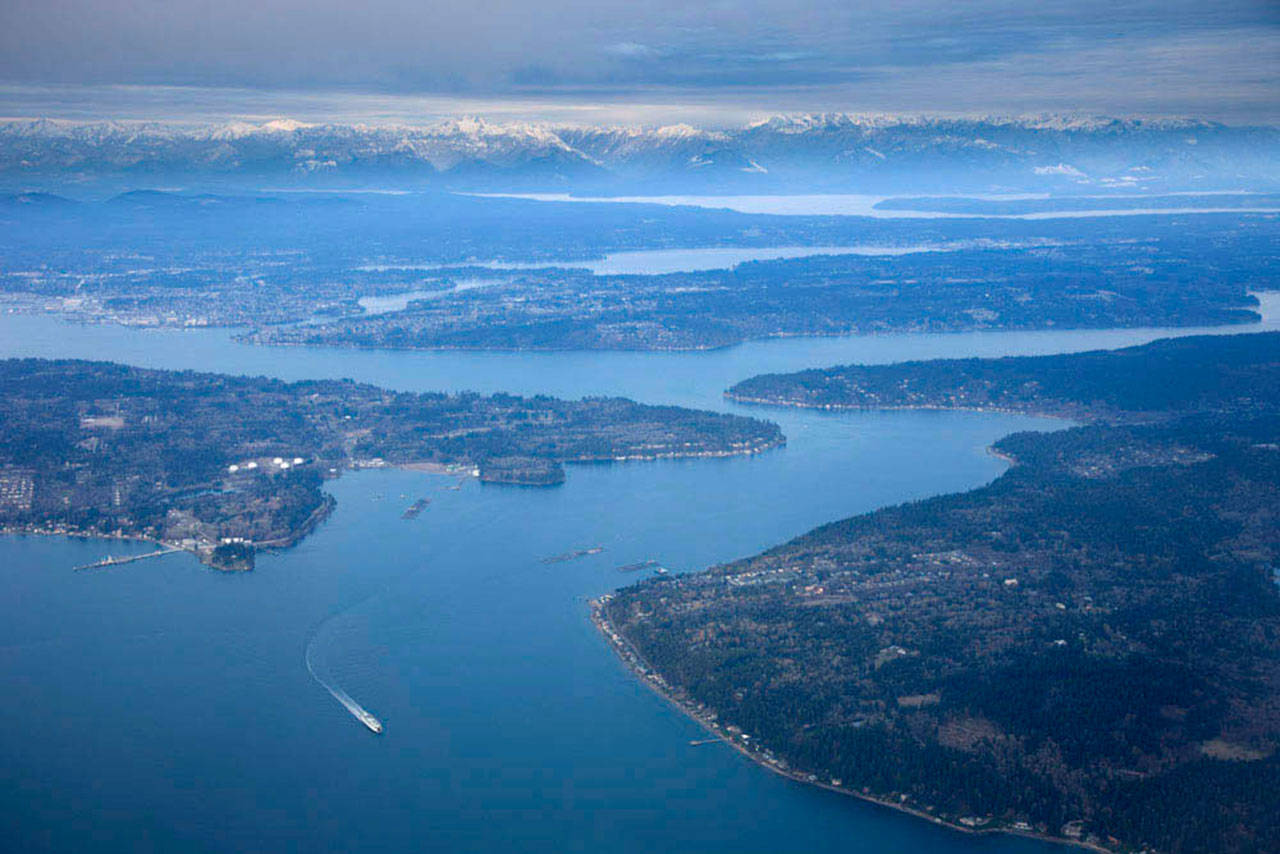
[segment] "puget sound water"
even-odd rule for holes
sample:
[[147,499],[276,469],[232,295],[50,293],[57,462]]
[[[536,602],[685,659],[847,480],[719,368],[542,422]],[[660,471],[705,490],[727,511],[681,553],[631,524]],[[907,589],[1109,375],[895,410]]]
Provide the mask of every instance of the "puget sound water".
[[[502,488],[395,469],[349,473],[329,485],[339,504],[331,518],[296,548],[262,555],[252,574],[218,574],[183,553],[90,572],[71,569],[99,558],[151,550],[150,545],[45,537],[0,537],[0,848],[10,851],[154,852],[397,851],[484,852],[1040,852],[1050,844],[1005,836],[975,837],[772,775],[721,744],[689,745],[706,734],[629,675],[589,623],[586,599],[633,581],[616,566],[652,559],[681,572],[752,554],[828,521],[896,502],[980,486],[1005,467],[984,449],[1014,429],[1056,429],[1062,422],[1001,414],[929,412],[830,413],[731,405],[720,396],[728,385],[751,374],[855,361],[880,362],[939,356],[1061,352],[1142,342],[1169,333],[1153,330],[907,335],[774,340],[706,353],[423,353],[244,346],[221,331],[169,332],[69,325],[49,317],[0,315],[0,356],[74,357],[287,378],[349,377],[401,389],[469,389],[578,396],[601,394],[743,412],[779,421],[788,447],[748,458],[572,466],[565,486],[551,489]],[[383,735],[369,733],[307,670],[308,656],[320,675],[383,720]],[[549,566],[540,558],[597,545],[603,553]],[[401,519],[401,511],[420,496],[433,501],[417,519]]]

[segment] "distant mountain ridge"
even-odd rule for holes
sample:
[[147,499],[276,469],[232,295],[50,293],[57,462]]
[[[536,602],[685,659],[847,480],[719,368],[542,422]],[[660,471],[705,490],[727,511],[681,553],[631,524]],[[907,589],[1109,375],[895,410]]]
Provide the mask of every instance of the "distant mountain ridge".
[[774,117],[731,130],[708,130],[681,124],[658,127],[574,126],[461,118],[420,125],[312,124],[283,119],[254,124],[181,125],[150,122],[69,122],[44,119],[0,121],[0,180],[12,188],[44,188],[58,184],[157,184],[162,181],[254,185],[269,181],[299,186],[436,186],[454,189],[598,192],[1043,192],[1258,190],[1280,188],[1280,128],[1230,126],[1194,119],[1148,119],[1050,115],[1011,117],[951,118],[831,113]]

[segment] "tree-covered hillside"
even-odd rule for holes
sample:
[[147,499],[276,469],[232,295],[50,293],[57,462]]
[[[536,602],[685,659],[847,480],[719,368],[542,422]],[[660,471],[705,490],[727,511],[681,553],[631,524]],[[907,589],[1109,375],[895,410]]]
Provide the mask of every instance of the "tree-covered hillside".
[[750,380],[734,389],[738,395],[819,405],[988,405],[1116,419],[1056,432],[1014,434],[996,445],[1015,465],[987,488],[896,507],[826,525],[754,558],[681,577],[652,579],[622,590],[601,606],[602,622],[638,666],[653,669],[670,695],[710,726],[777,769],[974,828],[1028,829],[1121,850],[1258,851],[1280,849],[1280,400],[1280,335],[1186,338],[1110,353],[845,368]]

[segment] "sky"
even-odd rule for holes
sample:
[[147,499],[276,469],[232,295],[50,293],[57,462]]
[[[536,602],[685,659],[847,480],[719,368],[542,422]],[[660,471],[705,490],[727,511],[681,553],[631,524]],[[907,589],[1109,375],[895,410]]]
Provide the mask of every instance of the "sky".
[[552,121],[732,124],[774,112],[842,111],[962,114],[1048,112],[1199,116],[1237,124],[1280,123],[1280,0],[1090,0],[1027,2],[1004,0],[842,0],[349,0],[0,0],[0,115],[195,120],[225,117],[291,117],[306,120],[414,120],[466,113],[496,118],[538,118]]

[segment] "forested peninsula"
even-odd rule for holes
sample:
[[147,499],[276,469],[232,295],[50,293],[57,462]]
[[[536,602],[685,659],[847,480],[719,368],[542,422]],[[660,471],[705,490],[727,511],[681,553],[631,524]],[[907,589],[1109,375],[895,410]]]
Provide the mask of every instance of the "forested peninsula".
[[931,408],[994,410],[1062,416],[1084,420],[1166,419],[1179,414],[1214,411],[1273,411],[1280,400],[1280,375],[1273,369],[1280,356],[1280,333],[1173,337],[1123,349],[1047,356],[951,359],[881,365],[852,365],[757,376],[734,385],[725,395],[740,402],[836,409]]
[[730,391],[736,399],[821,407],[971,407],[1066,415],[1087,424],[1055,432],[1013,434],[994,447],[1014,465],[987,487],[894,507],[827,525],[758,556],[690,575],[644,580],[596,603],[597,620],[624,659],[682,708],[751,756],[781,773],[896,806],[966,829],[1032,833],[1117,851],[1280,851],[1280,333],[1174,339],[1113,352],[850,367],[753,378]]
[[559,399],[535,396],[395,392],[346,380],[287,382],[272,379],[141,369],[111,363],[15,359],[0,362],[0,530],[144,538],[189,550],[211,565],[227,568],[251,568],[256,549],[292,545],[333,508],[322,481],[350,468],[419,464],[452,467],[490,482],[551,486],[564,480],[563,463],[744,454],[766,450],[785,441],[776,425],[757,419],[607,398]]

